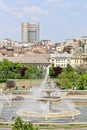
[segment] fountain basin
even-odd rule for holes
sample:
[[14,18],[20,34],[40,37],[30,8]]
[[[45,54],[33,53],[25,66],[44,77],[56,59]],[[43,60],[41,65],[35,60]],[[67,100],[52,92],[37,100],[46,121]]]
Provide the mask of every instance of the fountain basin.
[[36,98],[36,100],[41,101],[59,101],[63,98],[59,97],[43,97],[41,98]]
[[45,118],[45,117],[50,118],[55,118],[66,117],[70,117],[75,116],[81,114],[79,110],[74,109],[73,111],[73,115],[70,110],[66,109],[62,109],[61,111],[53,113],[52,112],[50,113],[38,113],[37,111],[37,113],[33,111],[29,111],[28,109],[21,109],[17,111],[16,114],[21,117],[32,117]]
[[44,92],[55,92],[56,90],[57,89],[52,89],[48,88],[41,91]]

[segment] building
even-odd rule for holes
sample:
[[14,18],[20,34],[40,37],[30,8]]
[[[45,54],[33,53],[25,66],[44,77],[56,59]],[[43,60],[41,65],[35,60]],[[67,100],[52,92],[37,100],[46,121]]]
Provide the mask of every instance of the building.
[[87,53],[84,53],[83,56],[83,63],[84,69],[85,67],[87,72]]
[[63,52],[65,43],[64,42],[62,43],[55,43],[55,47],[57,52]]
[[40,27],[39,23],[33,24],[35,23],[22,23],[22,33],[21,31],[22,35],[22,42],[29,43],[35,43],[39,42],[40,38]]
[[47,59],[44,55],[40,54],[25,54],[27,55],[15,56],[8,56],[10,57],[6,56],[0,56],[0,61],[3,61],[3,59],[7,59],[12,62],[15,63],[20,63],[24,65],[24,66],[29,65],[35,65],[39,67],[43,67],[45,69],[50,65],[50,61],[49,63],[48,58]]
[[66,53],[59,54],[61,53],[57,54],[50,54],[50,64],[54,66],[55,67],[60,66],[58,67],[65,68],[67,67],[67,64],[71,64],[71,60],[72,54],[69,54],[65,52]]
[[87,54],[87,41],[84,46],[84,53]]
[[82,55],[73,55],[72,58],[71,62],[71,66],[74,68],[76,68],[82,65],[83,63],[83,59]]

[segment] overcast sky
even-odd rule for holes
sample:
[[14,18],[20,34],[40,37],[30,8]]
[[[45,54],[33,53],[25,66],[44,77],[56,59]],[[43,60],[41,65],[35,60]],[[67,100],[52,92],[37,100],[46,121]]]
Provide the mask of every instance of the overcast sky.
[[40,38],[41,40],[46,39],[48,39],[54,42],[63,42],[67,39],[71,39],[77,37],[86,36],[87,34],[87,0],[0,0],[0,41],[5,40],[3,39],[8,38],[14,40],[21,41],[21,22],[28,22],[28,21],[36,23],[37,22],[41,23],[40,24]]

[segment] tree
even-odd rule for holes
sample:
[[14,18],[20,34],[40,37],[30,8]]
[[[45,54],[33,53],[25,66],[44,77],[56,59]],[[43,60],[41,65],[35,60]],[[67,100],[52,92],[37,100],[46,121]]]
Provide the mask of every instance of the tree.
[[7,79],[9,75],[8,74],[9,71],[12,71],[13,63],[11,62],[7,59],[3,59],[3,60],[0,64],[0,71],[1,71],[3,75],[2,74],[3,78]]
[[61,75],[61,73],[63,69],[59,67],[53,67],[54,73],[54,77],[57,77],[60,73]]
[[21,118],[19,117],[18,116],[15,120],[15,122],[13,126],[12,130],[22,130],[23,126],[23,122]]
[[49,68],[49,73],[50,77],[54,77],[54,73],[53,66],[52,66],[50,67]]
[[27,69],[26,67],[21,67],[20,70],[20,74],[23,78],[24,77]]
[[34,65],[28,65],[25,67],[24,68],[23,64],[19,63],[14,63],[7,60],[9,59],[3,59],[3,61],[0,61],[0,79],[7,79],[5,80],[9,79],[13,79],[18,78],[18,79],[23,78],[31,79],[31,78],[35,79],[39,78],[43,78],[44,76],[44,72],[43,68],[40,67],[39,69],[38,66]]
[[70,72],[75,70],[73,69],[72,66],[69,65],[71,64],[67,64],[67,67],[65,68],[66,72]]
[[87,87],[87,74],[82,74],[84,75],[80,75],[78,82],[78,89],[82,90],[86,89],[84,88]]
[[29,65],[28,64],[27,69],[25,73],[25,77],[30,79],[34,79],[43,78],[44,74],[44,72],[43,68],[38,68],[37,66],[33,65]]
[[67,76],[67,73],[66,72],[62,72],[58,77],[59,81],[59,83],[63,89],[64,88],[67,89],[72,88],[72,84],[70,80]]
[[76,66],[76,72],[80,74],[82,74],[86,72],[87,72],[87,66],[84,66],[84,64],[79,65],[81,66]]
[[58,76],[62,71],[62,68],[58,67],[54,67],[52,65],[49,69],[49,73],[52,78],[53,76],[53,78]]
[[44,78],[45,73],[44,72],[43,68],[42,67],[38,67],[40,68],[37,68],[36,74],[36,78],[40,78],[38,79]]
[[69,68],[65,68],[62,73],[58,76],[59,82],[61,85],[62,86],[65,88],[69,88],[73,89],[77,87],[77,83],[79,78],[79,74],[77,73],[69,66]]
[[33,126],[33,124],[28,122],[29,123],[24,122],[20,117],[17,117],[15,120],[15,122],[13,126],[12,130],[38,130],[38,128]]

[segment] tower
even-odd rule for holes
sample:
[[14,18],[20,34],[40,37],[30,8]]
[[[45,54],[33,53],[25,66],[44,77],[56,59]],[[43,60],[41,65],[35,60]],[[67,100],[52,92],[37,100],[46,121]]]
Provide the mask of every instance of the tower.
[[22,42],[25,42],[28,43],[26,42],[31,43],[35,43],[39,42],[40,34],[40,27],[39,23],[33,24],[35,23],[30,23],[26,22],[28,23],[22,23],[22,33],[21,31],[22,35]]

